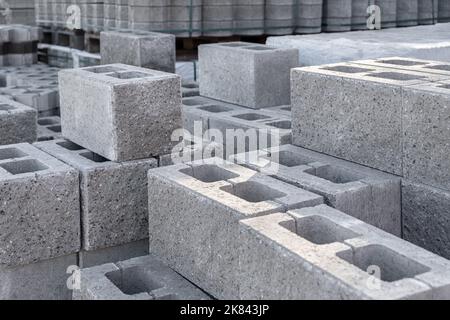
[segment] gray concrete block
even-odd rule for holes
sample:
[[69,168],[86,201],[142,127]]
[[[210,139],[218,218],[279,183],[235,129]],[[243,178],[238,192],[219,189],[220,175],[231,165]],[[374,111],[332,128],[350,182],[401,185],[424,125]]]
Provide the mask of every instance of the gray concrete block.
[[242,245],[240,255],[240,299],[334,299],[338,300],[373,299],[401,300],[408,299],[439,299],[448,298],[450,279],[448,275],[449,261],[336,210],[325,205],[290,211],[286,214],[278,213],[240,221],[240,241]]
[[352,0],[352,6],[351,10],[352,14],[351,19],[351,30],[367,30],[367,23],[368,15],[367,10],[369,6],[370,2],[370,0]]
[[0,147],[0,198],[5,200],[0,203],[0,211],[4,213],[0,224],[0,264],[10,266],[22,265],[67,255],[78,251],[80,247],[80,219],[79,186],[78,172],[72,168],[53,157],[28,144],[15,144]]
[[[238,270],[238,249],[241,245],[238,240],[238,221],[243,218],[261,215],[323,203],[322,197],[245,168],[216,158],[201,161],[154,169],[149,171],[149,210],[149,250],[166,264],[215,297],[221,299],[237,299],[239,284],[235,277]],[[177,202],[169,201],[176,196]]]
[[80,268],[88,268],[108,263],[114,263],[125,260],[146,255],[149,253],[148,239],[141,240],[123,244],[116,246],[89,251],[81,250],[78,254],[79,264]]
[[421,25],[426,25],[433,24],[437,23],[438,15],[438,11],[439,1],[429,0],[421,0],[423,1],[418,1],[418,24]]
[[402,205],[403,227],[403,237],[407,240],[444,257],[450,260],[450,217],[448,213],[450,209],[450,192],[448,191],[420,184],[407,180],[403,180],[402,185]]
[[188,97],[198,96],[200,95],[199,90],[199,86],[198,82],[195,81],[183,80],[181,89],[182,91],[182,96],[183,98]]
[[31,143],[36,141],[37,137],[37,126],[36,122],[37,118],[37,114],[36,110],[22,104],[0,96],[0,145],[4,145],[25,142]]
[[375,0],[375,4],[380,7],[381,11],[381,26],[384,30],[384,28],[389,28],[396,27],[397,25],[397,0]]
[[69,267],[73,266],[77,266],[77,254],[68,255],[48,260],[41,261],[21,266],[9,267],[0,266],[0,299],[5,300],[70,300],[72,292],[68,289],[67,284],[70,273],[68,273]]
[[323,12],[322,27],[323,31],[330,32],[338,32],[349,31],[351,30],[352,16],[352,0],[323,0]]
[[289,104],[289,70],[298,64],[298,51],[289,49],[276,49],[272,47],[251,43],[237,42],[203,45],[199,47],[200,83],[200,95],[236,104],[255,109]]
[[75,290],[73,296],[73,300],[209,300],[210,298],[203,292],[188,281],[155,258],[151,256],[143,256],[124,261],[119,262],[115,264],[110,263],[90,268],[84,269],[80,271],[81,280],[80,282],[81,286],[80,290]]
[[398,177],[319,153],[290,145],[285,145],[276,148],[272,148],[262,151],[255,151],[243,154],[238,154],[233,157],[237,163],[258,171],[299,187],[323,196],[327,204],[347,214],[395,235],[401,236],[402,223],[401,214],[401,179]]
[[384,68],[347,63],[341,63],[314,67],[297,68],[292,71],[292,128],[293,144],[328,154],[398,175],[402,175],[402,121],[403,95],[405,88],[411,85],[428,83],[446,79],[445,75]]
[[[176,75],[153,70],[119,64],[77,69],[64,70],[59,73],[62,133],[64,137],[112,161],[122,161],[148,158],[155,156],[169,153],[174,144],[171,140],[171,135],[174,130],[181,127],[181,100],[180,77]],[[83,91],[83,95],[78,94]]]
[[39,117],[37,121],[38,125],[37,130],[37,141],[45,141],[57,139],[62,139],[61,132],[61,125],[59,116],[45,116],[43,117]]
[[450,160],[447,153],[450,149],[450,128],[448,122],[450,115],[448,108],[450,101],[450,81],[439,83],[429,83],[425,85],[412,86],[405,89],[403,93],[403,173],[404,177],[413,181],[445,189],[450,191]]
[[152,158],[125,162],[112,162],[70,141],[64,140],[53,140],[34,144],[36,147],[48,153],[78,170],[80,175],[80,182],[82,237],[83,249],[88,251],[115,246],[147,238],[148,232],[147,171],[152,168],[157,167],[157,160]]
[[397,0],[397,27],[416,26],[418,23],[418,6],[419,0]]
[[175,72],[175,35],[151,32],[103,31],[100,35],[100,52],[102,59],[102,64],[120,63],[173,73]]

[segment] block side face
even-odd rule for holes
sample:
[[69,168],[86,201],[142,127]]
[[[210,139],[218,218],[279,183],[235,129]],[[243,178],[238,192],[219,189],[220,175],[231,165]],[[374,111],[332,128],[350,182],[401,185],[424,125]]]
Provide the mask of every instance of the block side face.
[[403,118],[403,136],[404,142],[403,147],[404,157],[403,161],[404,171],[404,176],[409,179],[422,183],[450,190],[450,160],[448,156],[450,129],[448,122],[450,118],[450,95],[438,94],[410,88],[404,91]]
[[326,76],[295,70],[292,74],[292,124],[293,144],[342,158],[385,171],[400,175],[402,174],[401,159],[401,117],[402,99],[401,88],[374,84],[369,84],[365,82]]
[[[113,118],[117,140],[115,144],[117,161],[123,161],[127,160],[149,158],[153,156],[166,154],[170,153],[176,142],[171,141],[171,136],[173,131],[182,127],[182,114],[180,84],[180,78],[175,76],[172,78],[161,79],[154,81],[137,83],[132,86],[118,86],[114,87],[113,99],[114,103],[113,108]],[[136,100],[136,95],[141,98]]]
[[36,141],[37,137],[37,111],[30,109],[29,111],[13,112],[4,113],[0,112],[0,145],[5,145],[26,142],[32,143]]
[[170,36],[151,38],[145,38],[141,39],[140,44],[140,54],[141,66],[152,69],[154,69],[172,73],[175,73],[176,52],[175,49],[175,36],[172,35]]
[[116,137],[113,130],[112,111],[111,107],[112,101],[111,86],[78,75],[62,72],[59,75],[59,81],[61,108],[61,119],[62,135],[66,138],[72,141],[109,159],[115,159],[115,153],[112,147],[116,142]]
[[140,60],[139,47],[140,42],[138,38],[134,37],[130,37],[122,36],[114,32],[101,32],[100,44],[100,48],[101,58],[102,64],[121,63],[129,65],[141,66]]

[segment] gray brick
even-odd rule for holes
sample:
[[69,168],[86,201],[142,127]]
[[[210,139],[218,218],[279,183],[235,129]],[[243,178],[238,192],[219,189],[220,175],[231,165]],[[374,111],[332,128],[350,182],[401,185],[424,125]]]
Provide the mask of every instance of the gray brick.
[[27,142],[31,143],[37,140],[37,127],[36,123],[37,115],[37,111],[22,104],[0,96],[0,145],[12,144],[16,143]]

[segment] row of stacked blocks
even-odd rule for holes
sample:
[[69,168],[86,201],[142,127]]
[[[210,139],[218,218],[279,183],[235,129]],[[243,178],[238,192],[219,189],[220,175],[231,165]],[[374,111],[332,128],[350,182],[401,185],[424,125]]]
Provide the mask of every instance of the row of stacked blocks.
[[102,30],[122,29],[171,32],[181,37],[203,36],[260,35],[264,34],[279,35],[297,33],[310,33],[361,30],[367,29],[368,9],[370,5],[377,5],[381,11],[381,27],[402,27],[450,21],[450,6],[446,0],[299,0],[274,1],[222,0],[212,2],[197,0],[192,1],[188,0],[160,1],[152,2],[144,0],[107,0],[101,1],[85,0],[81,1],[61,0],[36,0],[37,9],[36,18],[39,25],[65,28],[67,24],[67,8],[75,4],[79,6],[81,15],[81,29],[90,32],[98,32]]
[[[2,297],[21,297],[26,289],[29,296],[42,293],[42,284],[56,298],[66,296],[67,266],[79,264],[83,267],[124,259],[124,246],[145,246],[151,257],[99,266],[81,271],[81,289],[74,291],[74,299],[118,298],[146,299],[195,297],[208,298],[181,278],[161,284],[164,272],[172,274],[168,266],[216,298],[361,298],[366,299],[449,298],[450,264],[447,260],[396,237],[402,234],[401,177],[391,174],[366,167],[291,145],[289,129],[274,145],[259,142],[255,150],[269,148],[258,152],[245,148],[232,158],[238,165],[216,158],[183,164],[159,168],[178,142],[172,141],[171,134],[185,123],[194,123],[186,117],[193,106],[202,126],[208,129],[255,128],[259,131],[273,127],[287,128],[289,103],[282,95],[270,101],[263,110],[257,110],[255,100],[276,81],[288,85],[281,89],[289,93],[289,71],[298,52],[240,43],[211,45],[200,49],[202,70],[208,77],[201,77],[200,92],[208,97],[185,98],[182,107],[180,78],[172,74],[120,64],[60,71],[62,135],[69,139],[1,147],[2,199],[11,199],[1,203],[7,218],[2,222],[0,275],[8,285],[1,288]],[[293,142],[298,145],[300,131],[295,131],[299,118],[296,88],[302,85],[292,76]],[[195,154],[208,143],[209,134],[198,139],[194,135],[182,150]],[[236,87],[237,96],[220,96],[221,92],[213,87],[222,81],[224,86]],[[217,62],[221,50],[231,57],[229,73]],[[380,279],[373,278],[367,271],[374,266],[380,270]],[[239,93],[239,79],[246,79],[246,91]],[[397,68],[384,73],[411,73]],[[45,269],[50,265],[57,271],[49,276]],[[278,164],[275,172],[266,167],[267,163]],[[241,68],[239,62],[243,60],[252,68]],[[267,78],[261,63],[271,71]],[[421,77],[432,77],[420,70]],[[276,66],[289,65],[286,71]],[[329,95],[316,89],[321,96]],[[375,287],[366,284],[375,281]]]

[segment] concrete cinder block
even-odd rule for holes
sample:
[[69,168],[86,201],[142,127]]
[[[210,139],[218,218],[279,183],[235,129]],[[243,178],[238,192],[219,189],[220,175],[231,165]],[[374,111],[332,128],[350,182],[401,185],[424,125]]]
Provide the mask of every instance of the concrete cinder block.
[[45,260],[21,266],[8,267],[0,266],[0,299],[5,300],[70,300],[72,293],[67,287],[68,279],[70,276],[69,268],[77,266],[77,254],[68,255],[48,260]]
[[173,73],[175,72],[175,36],[170,34],[138,31],[133,32],[121,31],[103,31],[100,35],[100,53],[102,58],[102,64],[120,63]]
[[290,49],[277,49],[268,46],[242,42],[232,42],[219,44],[203,45],[199,47],[200,83],[200,95],[255,109],[289,104],[289,70],[298,64],[298,51]]
[[0,264],[10,266],[17,266],[67,255],[76,252],[80,249],[80,219],[79,186],[78,172],[72,168],[53,157],[28,144],[15,144],[0,147],[0,196],[3,200],[0,204],[0,209],[3,213],[3,218],[0,223]]
[[[241,245],[238,240],[238,221],[246,217],[256,216],[323,203],[322,197],[245,168],[216,158],[201,161],[154,169],[149,171],[149,211],[149,252],[162,259],[163,262],[215,297],[221,299],[238,299],[238,285],[235,276],[238,271],[238,249]],[[168,200],[174,197],[178,198],[176,202]]]
[[157,167],[157,160],[153,158],[122,162],[112,162],[70,141],[64,140],[53,140],[36,143],[35,146],[77,169],[80,175],[81,216],[82,226],[82,237],[83,249],[88,251],[115,246],[148,238],[148,232],[147,171],[152,168]]
[[237,163],[266,174],[309,191],[322,195],[328,205],[365,222],[395,235],[401,236],[402,223],[401,214],[401,179],[398,177],[319,153],[291,145],[284,145],[279,147],[235,155],[234,159]]
[[293,144],[348,160],[374,168],[398,175],[402,175],[402,120],[403,94],[407,86],[429,83],[447,79],[448,76],[443,75],[359,65],[350,63],[340,63],[328,65],[292,69],[292,128]]
[[113,264],[111,263],[81,270],[80,273],[81,280],[80,281],[81,286],[80,290],[74,290],[73,299],[76,300],[209,300],[210,297],[181,276],[152,256],[143,256],[120,262]]
[[37,132],[38,138],[37,136],[37,141],[45,141],[57,139],[62,139],[61,132],[61,125],[59,116],[46,116],[44,117],[40,117],[37,121],[38,125]]
[[25,142],[31,143],[36,141],[37,137],[37,126],[36,122],[37,118],[37,114],[36,110],[22,104],[0,96],[0,145],[4,145]]
[[450,217],[448,213],[450,209],[450,192],[448,191],[417,183],[404,179],[402,182],[402,205],[403,227],[403,237],[407,240],[444,257],[450,260]]
[[[113,161],[122,161],[148,158],[155,156],[169,153],[174,144],[171,140],[171,135],[174,130],[181,127],[181,102],[180,77],[176,75],[153,70],[119,64],[77,69],[64,70],[59,73],[61,109],[62,136]],[[79,92],[84,92],[80,97]]]
[[325,205],[290,211],[286,214],[279,213],[240,221],[240,241],[242,245],[240,255],[240,268],[239,278],[241,299],[387,299],[391,300],[404,299],[437,299],[448,298],[450,281],[448,275],[449,261],[336,210]]

